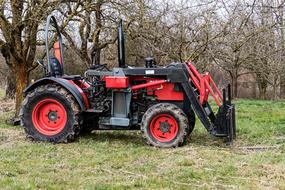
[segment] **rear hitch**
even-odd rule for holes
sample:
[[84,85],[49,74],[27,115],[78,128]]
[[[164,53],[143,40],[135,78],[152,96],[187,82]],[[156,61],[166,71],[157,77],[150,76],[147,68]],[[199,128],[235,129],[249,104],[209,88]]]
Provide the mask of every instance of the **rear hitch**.
[[235,106],[231,101],[231,87],[229,84],[227,89],[228,91],[228,96],[226,96],[226,89],[223,89],[223,103],[219,108],[214,124],[216,130],[214,135],[218,137],[226,137],[228,141],[228,144],[231,145],[233,144],[233,141],[236,137],[236,125],[235,110]]

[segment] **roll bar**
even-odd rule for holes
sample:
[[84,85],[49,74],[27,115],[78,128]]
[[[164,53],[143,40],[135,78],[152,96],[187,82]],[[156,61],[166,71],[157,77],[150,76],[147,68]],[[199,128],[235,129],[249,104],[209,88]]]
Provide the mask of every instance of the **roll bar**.
[[50,61],[51,55],[50,57],[49,48],[49,36],[48,38],[49,31],[49,27],[53,22],[53,26],[56,30],[58,37],[59,46],[60,54],[60,58],[59,62],[62,63],[61,65],[62,67],[62,72],[63,70],[63,65],[64,60],[63,47],[62,36],[57,23],[56,19],[53,15],[49,15],[47,18],[47,20],[45,28],[45,43],[46,53],[48,64],[48,72],[51,72]]

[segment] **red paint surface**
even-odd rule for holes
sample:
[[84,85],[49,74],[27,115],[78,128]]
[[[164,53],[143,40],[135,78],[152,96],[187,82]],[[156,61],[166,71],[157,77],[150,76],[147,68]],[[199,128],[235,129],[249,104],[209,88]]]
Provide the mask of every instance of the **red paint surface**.
[[[165,83],[165,84],[153,86],[148,88],[147,90],[150,91],[150,92],[148,92],[148,95],[152,95],[152,93],[157,96],[157,99],[162,101],[165,100],[182,101],[184,100],[184,95],[182,91],[175,91],[174,88],[175,84],[173,83]],[[153,90],[154,90],[156,91],[153,92],[151,92]]]
[[[55,135],[61,132],[65,126],[67,121],[67,114],[65,109],[63,105],[59,102],[53,99],[44,99],[37,104],[33,110],[32,115],[32,121],[34,125],[35,128],[41,133],[45,135],[50,136]],[[53,121],[48,118],[50,117],[48,117],[51,112],[55,112],[57,116],[57,118]]]
[[209,94],[211,94],[213,97],[215,101],[218,106],[221,106],[221,102],[223,102],[223,99],[220,92],[209,73],[206,73],[201,75],[193,65],[190,61],[186,63],[188,67],[188,71],[190,75],[191,78],[190,79],[198,90],[200,94],[200,98],[199,100],[201,104],[203,104],[208,101]]
[[89,101],[86,95],[83,91],[82,88],[79,87],[75,82],[71,80],[67,80],[68,82],[74,86],[75,86],[82,96],[87,109],[90,107]]
[[[152,119],[150,126],[150,131],[152,136],[157,140],[161,142],[168,142],[172,140],[177,136],[179,129],[178,123],[177,122],[174,118],[174,117],[168,114],[160,114],[158,115]],[[161,123],[163,123],[163,122],[167,123],[170,127],[169,131],[164,133],[163,132],[160,128]]]
[[128,77],[112,76],[106,76],[105,78],[106,84],[106,88],[128,88],[129,84],[129,79]]
[[61,65],[62,63],[62,58],[60,50],[60,46],[59,42],[55,42],[53,46],[55,56],[58,60],[60,63]]

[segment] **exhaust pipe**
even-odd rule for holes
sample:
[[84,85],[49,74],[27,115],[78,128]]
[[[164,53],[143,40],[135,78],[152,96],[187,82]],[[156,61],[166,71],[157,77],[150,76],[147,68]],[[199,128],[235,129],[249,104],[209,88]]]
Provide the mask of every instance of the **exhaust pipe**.
[[124,35],[123,26],[123,22],[121,19],[119,24],[118,31],[118,56],[119,66],[120,68],[124,68],[125,66],[125,48]]

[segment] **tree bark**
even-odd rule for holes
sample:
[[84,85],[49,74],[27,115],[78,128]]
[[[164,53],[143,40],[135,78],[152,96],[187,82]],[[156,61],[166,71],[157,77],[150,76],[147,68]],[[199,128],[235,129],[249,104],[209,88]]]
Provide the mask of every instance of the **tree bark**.
[[16,78],[14,72],[13,72],[9,69],[8,75],[7,75],[6,79],[5,94],[5,99],[13,99],[15,98],[16,88]]
[[284,68],[281,70],[284,72],[281,73],[280,80],[280,97],[281,99],[285,99],[285,72],[284,74],[285,71],[285,66],[283,66]]
[[95,10],[96,26],[96,30],[93,34],[93,46],[91,51],[92,63],[93,64],[97,65],[100,64],[101,60],[100,61],[101,55],[101,49],[103,49],[99,46],[101,46],[100,39],[100,35],[102,27],[102,17],[101,19],[102,9],[101,11],[102,1],[101,3],[100,1],[96,3],[95,8],[96,6]]
[[16,91],[16,109],[15,116],[17,119],[21,106],[21,104],[23,100],[23,90],[27,87],[28,83],[28,79],[29,75],[27,71],[27,67],[25,63],[24,65],[23,63],[21,64],[16,64],[14,69],[16,77],[16,86],[17,84]]
[[237,98],[238,96],[238,84],[236,76],[233,80],[233,92],[234,96],[232,97]]
[[99,63],[100,65],[101,59],[100,61],[101,55],[101,49],[95,48],[94,49],[91,54],[92,54],[92,64],[98,65]]
[[231,83],[232,89],[231,91],[233,98],[237,98],[238,96],[238,76],[236,70],[235,72],[231,74]]
[[257,97],[257,93],[256,86],[257,85],[256,78],[254,78],[254,81],[252,83],[252,98],[256,99],[255,98]]
[[284,16],[283,11],[284,11],[283,7],[280,7],[279,12],[279,22],[280,28],[279,26],[280,33],[280,37],[281,45],[282,51],[283,49],[281,56],[281,63],[283,63],[281,67],[280,82],[280,97],[281,99],[285,99],[285,67],[284,63],[285,57],[284,48],[285,50],[285,39],[284,22]]
[[265,80],[264,76],[259,76],[261,75],[257,74],[257,79],[259,91],[259,98],[263,100],[267,99],[266,98],[267,88],[268,87],[266,79]]

